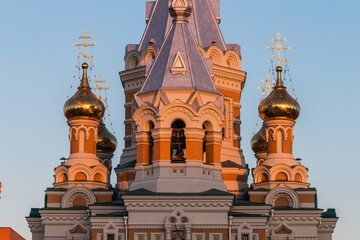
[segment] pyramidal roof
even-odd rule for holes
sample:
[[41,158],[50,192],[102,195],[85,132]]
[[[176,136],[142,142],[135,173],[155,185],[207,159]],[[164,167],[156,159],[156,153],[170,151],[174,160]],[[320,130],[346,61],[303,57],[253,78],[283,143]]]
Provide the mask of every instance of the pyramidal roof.
[[[205,62],[192,34],[187,21],[187,16],[184,21],[176,19],[175,17],[173,22],[157,57],[142,88],[137,95],[140,95],[160,90],[171,90],[192,89],[221,95],[216,88]],[[180,1],[187,1],[185,0],[177,0]]]
[[[217,22],[215,14],[212,6],[220,1],[198,0],[186,0],[192,7],[192,13],[188,20],[191,31],[197,44],[205,48],[215,45],[224,51],[227,50],[226,44],[223,37]],[[155,40],[155,46],[161,47],[172,24],[172,19],[169,13],[169,6],[173,0],[156,0],[152,7],[148,23],[137,51],[141,51],[148,45]]]

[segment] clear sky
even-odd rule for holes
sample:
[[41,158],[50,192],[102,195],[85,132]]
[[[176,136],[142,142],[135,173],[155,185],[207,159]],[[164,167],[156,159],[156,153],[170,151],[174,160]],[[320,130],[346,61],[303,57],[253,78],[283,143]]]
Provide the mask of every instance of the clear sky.
[[[24,217],[29,214],[30,207],[44,207],[44,190],[53,183],[54,168],[60,163],[59,158],[69,156],[68,128],[62,109],[72,83],[77,59],[76,49],[72,45],[86,28],[99,45],[94,51],[96,73],[103,75],[112,88],[108,95],[113,125],[120,144],[113,160],[115,166],[119,162],[124,136],[124,96],[118,72],[124,69],[124,50],[127,43],[138,43],[145,28],[145,0],[108,0],[104,1],[86,0],[64,0],[60,1],[38,0],[0,0],[0,98],[1,102],[0,135],[0,180],[3,185],[0,202],[0,226],[10,226],[30,240],[30,234]],[[360,2],[355,0],[340,1],[330,0],[303,1],[278,0],[274,1],[264,0],[249,1],[241,0],[221,0],[222,23],[221,28],[227,43],[239,43],[242,48],[242,69],[248,73],[246,85],[242,96],[242,143],[247,162],[251,168],[255,166],[255,159],[249,145],[258,117],[257,107],[261,96],[257,87],[265,77],[270,66],[270,52],[265,49],[278,31],[288,39],[288,44],[293,48],[288,53],[288,61],[295,89],[302,111],[295,127],[294,155],[303,159],[302,164],[309,168],[309,180],[318,190],[319,208],[335,208],[340,218],[333,239],[359,240],[357,231],[360,213],[359,203],[360,159],[357,154],[360,131],[359,122],[360,56]],[[294,94],[289,86],[289,93]],[[113,175],[112,182],[116,183]]]

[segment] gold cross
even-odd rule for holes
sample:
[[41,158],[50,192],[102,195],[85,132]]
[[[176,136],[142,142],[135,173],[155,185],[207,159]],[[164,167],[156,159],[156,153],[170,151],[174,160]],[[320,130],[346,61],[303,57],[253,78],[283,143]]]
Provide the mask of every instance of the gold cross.
[[288,41],[284,38],[285,39],[280,39],[280,33],[277,33],[278,38],[276,39],[271,39],[272,42],[277,42],[277,45],[274,47],[267,47],[268,51],[270,49],[275,50],[278,52],[277,56],[274,55],[276,54],[272,54],[272,57],[276,58],[278,62],[278,66],[280,66],[280,62],[284,62],[282,63],[286,64],[286,60],[282,60],[280,56],[281,49],[282,50],[289,50],[292,48],[290,47],[285,47],[281,46],[280,42],[284,42]]
[[[270,75],[268,73],[267,78],[268,79],[262,80],[260,81],[262,82],[266,82],[266,83],[265,87],[262,87],[258,86],[258,89],[262,89],[263,93],[262,91],[262,96],[266,96],[264,95],[268,96],[272,87],[270,84],[271,81],[272,83],[276,81],[275,80],[271,80],[269,79]],[[266,95],[265,93],[266,90]]]
[[102,98],[101,93],[102,90],[109,90],[112,88],[110,87],[104,87],[103,88],[102,83],[107,83],[107,81],[106,80],[102,80],[102,75],[99,75],[99,80],[94,80],[94,83],[98,83],[98,85],[94,88],[91,89],[97,89],[99,93],[98,97],[99,99],[104,101],[104,102],[108,101],[106,99]]
[[82,39],[84,39],[84,42],[80,44],[75,43],[73,44],[74,46],[83,47],[84,49],[84,53],[83,53],[80,51],[78,51],[78,54],[81,54],[84,58],[84,62],[86,62],[86,59],[90,59],[88,60],[92,61],[92,58],[88,56],[86,52],[88,47],[97,46],[96,42],[95,44],[91,44],[87,42],[87,39],[93,39],[93,36],[88,36],[87,33],[89,31],[85,30],[84,33],[85,33],[84,36],[80,36],[77,38]]

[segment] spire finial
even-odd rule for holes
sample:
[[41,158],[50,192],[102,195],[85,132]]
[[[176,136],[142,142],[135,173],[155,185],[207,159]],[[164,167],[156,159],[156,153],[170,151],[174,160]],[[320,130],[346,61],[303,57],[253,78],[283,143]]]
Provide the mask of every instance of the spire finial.
[[173,19],[174,22],[182,22],[187,21],[187,19],[191,14],[192,9],[190,5],[188,4],[187,0],[173,0],[169,8],[170,14]]
[[271,75],[267,74],[267,78],[265,80],[261,80],[261,82],[266,83],[265,87],[258,86],[258,89],[262,89],[263,93],[262,91],[262,96],[267,97],[269,94],[272,88],[272,85],[271,87],[270,82],[274,83],[276,81],[274,80],[270,80],[270,76]]
[[90,86],[88,80],[87,73],[88,65],[86,62],[82,64],[83,74],[81,82],[79,88],[90,88]]
[[282,68],[281,66],[277,66],[276,69],[277,74],[277,78],[275,86],[275,88],[285,88],[282,81],[282,75],[281,77]]
[[104,102],[108,101],[106,99],[102,97],[101,92],[103,90],[109,90],[112,88],[110,87],[104,87],[103,88],[102,83],[107,83],[107,80],[102,80],[102,75],[99,75],[99,80],[94,80],[94,83],[98,83],[98,84],[95,88],[91,88],[94,89],[98,90],[99,94],[97,97],[101,100],[103,100]]
[[277,52],[277,56],[274,55],[276,54],[272,54],[272,57],[276,58],[278,62],[278,66],[280,66],[280,64],[282,61],[285,65],[286,64],[286,60],[282,60],[280,56],[281,49],[282,50],[289,50],[292,48],[290,47],[285,47],[281,46],[280,42],[286,42],[287,40],[285,38],[283,39],[280,38],[281,33],[277,33],[277,39],[271,39],[272,42],[277,42],[277,45],[274,47],[269,47],[268,45],[267,49],[276,50]]
[[84,52],[78,51],[78,54],[81,54],[84,58],[84,63],[86,63],[86,61],[88,58],[91,62],[93,60],[92,58],[88,56],[86,52],[87,52],[87,48],[90,47],[97,46],[97,44],[91,44],[87,42],[87,39],[93,39],[93,36],[88,36],[87,33],[89,31],[85,30],[84,32],[84,36],[80,36],[77,38],[82,39],[84,39],[84,42],[80,44],[75,43],[72,45],[76,46],[85,48],[84,49]]

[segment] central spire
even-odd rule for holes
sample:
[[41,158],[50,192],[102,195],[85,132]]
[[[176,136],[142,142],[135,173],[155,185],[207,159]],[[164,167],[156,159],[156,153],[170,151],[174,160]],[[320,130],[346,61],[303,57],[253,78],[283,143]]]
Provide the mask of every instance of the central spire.
[[[218,24],[219,13],[216,13],[219,11],[220,5],[216,5],[217,1],[201,0],[179,0],[175,1],[171,0],[157,0],[153,4],[150,11],[147,26],[141,41],[137,49],[139,51],[144,50],[147,46],[155,44],[159,48],[161,47],[171,26],[171,21],[175,21],[171,17],[169,13],[169,5],[173,5],[175,3],[176,8],[181,8],[187,4],[191,9],[191,16],[188,17],[189,26],[196,42],[196,43],[204,48],[210,47],[214,45],[226,52],[227,47]],[[185,13],[189,13],[186,10]]]
[[192,9],[187,0],[173,0],[168,9],[173,19],[172,25],[158,56],[155,61],[142,88],[137,95],[140,95],[161,90],[190,90],[201,91],[220,95],[212,79],[211,74],[208,69],[208,62],[205,61],[192,34],[187,20],[191,15]]

